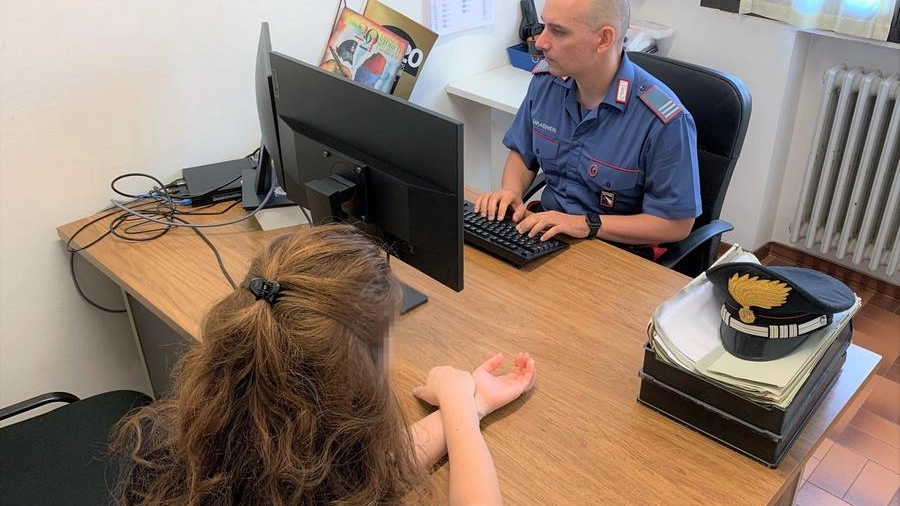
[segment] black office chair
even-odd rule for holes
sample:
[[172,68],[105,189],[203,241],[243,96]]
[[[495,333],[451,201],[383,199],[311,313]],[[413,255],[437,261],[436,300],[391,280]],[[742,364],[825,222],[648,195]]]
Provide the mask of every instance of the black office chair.
[[[656,262],[694,278],[706,269],[717,256],[721,234],[734,229],[731,224],[719,218],[724,198],[746,134],[751,110],[751,94],[742,81],[730,74],[655,54],[631,51],[629,58],[671,88],[694,118],[697,129],[699,175],[703,213],[696,219],[691,234],[681,241],[662,245],[668,249]],[[525,194],[527,201],[543,184],[543,174],[539,176]]]
[[139,392],[121,390],[100,394],[81,400],[72,394],[57,392],[43,395],[0,409],[0,421],[51,403],[62,402],[68,403],[51,411],[0,428],[0,503],[17,506],[46,505],[73,505],[96,506],[111,503],[111,492],[117,479],[115,466],[109,459],[108,444],[110,431],[121,418],[131,410],[148,404],[152,399]]

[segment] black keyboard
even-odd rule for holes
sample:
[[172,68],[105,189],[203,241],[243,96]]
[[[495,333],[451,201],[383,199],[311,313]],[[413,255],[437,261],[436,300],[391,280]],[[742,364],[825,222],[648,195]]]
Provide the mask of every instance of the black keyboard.
[[525,234],[521,234],[516,230],[515,225],[509,218],[499,221],[486,219],[474,212],[474,203],[465,200],[463,221],[464,225],[464,241],[509,262],[518,267],[551,253],[567,248],[568,244],[554,238],[543,242],[537,237],[532,238]]

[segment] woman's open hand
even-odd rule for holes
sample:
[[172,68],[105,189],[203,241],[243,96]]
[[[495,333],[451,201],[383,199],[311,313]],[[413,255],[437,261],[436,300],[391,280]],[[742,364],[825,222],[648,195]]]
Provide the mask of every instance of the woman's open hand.
[[503,361],[503,353],[498,353],[473,371],[472,375],[475,381],[476,389],[475,393],[476,407],[481,418],[514,400],[533,387],[535,379],[535,360],[525,353],[518,353],[512,370],[502,375],[494,375],[495,371],[499,368]]

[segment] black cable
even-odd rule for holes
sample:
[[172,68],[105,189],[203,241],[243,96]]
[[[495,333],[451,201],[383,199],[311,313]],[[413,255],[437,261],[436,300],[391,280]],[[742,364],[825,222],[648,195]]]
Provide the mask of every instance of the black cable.
[[[172,223],[173,227],[201,228],[211,228],[235,224],[248,219],[254,216],[265,207],[275,193],[275,186],[272,185],[257,207],[252,211],[243,217],[223,222],[215,223],[194,224],[189,222],[179,223]],[[141,213],[129,208],[123,203],[113,199],[112,204],[126,213],[142,218],[149,221],[164,225],[168,225],[172,222],[167,222],[157,219],[151,215]],[[173,213],[176,208],[166,193],[165,198],[166,202],[170,202]]]
[[303,215],[310,227],[314,226],[313,225],[313,221],[311,217],[306,208],[300,205],[298,205]]
[[[212,252],[222,273],[233,289],[237,289],[237,285],[228,272],[225,266],[220,254],[215,246],[199,228],[192,228],[193,231],[205,242]],[[183,223],[188,223],[187,221],[174,215],[172,218]]]
[[[139,227],[149,226],[149,222],[139,218],[133,215],[123,212],[111,221],[109,228],[109,232],[115,236],[124,240],[138,242],[153,240],[159,238],[170,230],[176,226],[173,222],[170,226],[157,227],[143,230],[139,232],[132,231]],[[147,210],[143,210],[144,213],[153,216],[159,216],[171,223],[173,217],[176,211],[175,206],[162,203],[153,198],[150,202],[153,206]],[[150,234],[144,237],[133,237],[139,234]]]
[[[136,227],[145,226],[151,223],[119,211],[119,215],[113,219],[107,232],[83,247],[75,248],[71,246],[72,241],[86,228],[95,223],[116,213],[112,212],[106,213],[92,220],[78,229],[68,240],[66,246],[66,251],[70,253],[70,269],[74,285],[82,298],[93,306],[104,311],[113,313],[124,312],[124,310],[111,310],[100,305],[91,300],[83,291],[77,279],[74,269],[74,254],[92,246],[111,234],[124,240],[135,242],[155,240],[176,227],[175,226],[144,230],[138,233],[143,234],[154,233],[148,237],[133,237],[128,234],[138,234],[131,230]],[[192,229],[211,250],[223,275],[233,289],[237,289],[237,284],[228,272],[221,256],[214,244],[197,228]],[[163,206],[165,211],[144,210],[145,213],[164,215],[169,219],[183,223],[189,222],[168,211],[168,206]],[[161,206],[154,198],[151,202],[143,204],[143,208],[148,205]],[[236,202],[219,213],[205,213],[208,214],[220,214],[235,206]],[[126,227],[122,226],[129,222],[135,222]]]
[[69,251],[70,259],[70,273],[75,287],[81,298],[94,307],[105,312],[117,314],[126,313],[127,309],[110,309],[95,302],[86,295],[82,289],[76,275],[75,268],[75,252]]
[[[111,211],[90,221],[78,229],[66,242],[66,251],[72,253],[78,252],[87,249],[100,241],[111,233],[109,230],[98,238],[84,246],[76,248],[71,246],[75,238],[87,228],[97,222],[108,217],[118,213],[121,215],[122,211],[114,207],[112,208],[107,208],[101,211]],[[142,199],[136,199],[127,204],[138,202]]]
[[220,270],[233,289],[237,289],[238,286],[229,274],[217,249],[201,230],[194,228],[193,230],[209,247],[212,251],[215,257]]
[[118,190],[116,187],[116,183],[121,180],[128,177],[142,177],[150,179],[156,183],[156,186],[150,191],[161,191],[166,199],[169,200],[168,189],[167,185],[165,185],[157,178],[151,175],[143,173],[128,173],[117,176],[113,179],[110,184],[111,189],[117,194],[128,198],[137,199],[146,195],[136,195],[128,194]]
[[[111,313],[117,314],[126,312],[126,309],[110,309],[95,302],[85,293],[78,280],[74,265],[76,253],[84,250],[94,245],[112,233],[112,230],[107,231],[99,237],[84,246],[76,248],[72,247],[72,243],[76,237],[88,227],[101,220],[109,217],[115,214],[123,214],[120,210],[114,208],[111,210],[107,208],[108,212],[88,222],[73,233],[66,243],[65,250],[70,254],[70,274],[74,285],[81,298],[94,307],[100,310]],[[138,199],[128,203],[130,204],[140,201]],[[142,207],[140,205],[135,207]]]
[[[136,242],[143,242],[157,239],[172,229],[174,227],[167,227],[143,228],[148,226],[147,222],[132,220],[134,223],[126,227],[122,227],[127,220],[123,219],[111,228],[111,233],[117,237],[126,240]],[[154,234],[148,236],[146,234]]]
[[[169,190],[184,184],[183,180],[165,184],[151,175],[142,173],[127,173],[118,176],[111,181],[110,188],[118,195],[132,199],[127,202],[114,202],[114,206],[101,211],[102,214],[83,225],[72,234],[66,242],[65,249],[70,255],[70,271],[74,285],[80,296],[91,305],[106,312],[119,313],[126,311],[106,308],[90,299],[84,292],[76,276],[74,265],[75,253],[88,249],[110,235],[127,241],[138,242],[154,240],[167,233],[174,228],[187,226],[192,229],[211,250],[222,273],[232,288],[236,289],[237,285],[226,269],[224,262],[217,248],[200,230],[201,227],[210,227],[228,225],[247,219],[261,209],[272,195],[275,188],[271,188],[262,205],[254,212],[243,218],[218,224],[195,225],[178,216],[221,215],[226,213],[240,202],[236,201],[223,209],[213,212],[201,212],[219,203],[213,203],[188,211],[178,209],[176,200],[171,197]],[[140,195],[129,194],[116,188],[116,183],[127,177],[144,177],[152,180],[155,184],[151,191]],[[75,247],[72,242],[86,229],[99,221],[113,216],[107,231],[83,246]],[[260,152],[258,148],[246,157],[251,157]],[[236,178],[220,187],[227,186],[240,178]],[[154,227],[146,228],[152,223],[158,224]]]
[[191,208],[196,210],[186,211],[178,210],[175,214],[182,215],[198,216],[205,215],[211,216],[216,215],[220,215],[224,214],[234,207],[240,203],[240,201],[234,200],[230,205],[223,209],[215,212],[198,212],[212,207],[213,207],[221,203],[217,202]]
[[[173,213],[171,214],[158,212],[173,222],[172,226],[146,230],[140,233],[155,232],[156,235],[148,237],[136,238],[123,235],[113,228],[114,224],[111,224],[111,233],[123,239],[137,242],[157,239],[178,226],[174,222],[189,224],[189,222]],[[227,271],[220,254],[215,246],[199,228],[191,228],[207,245],[212,252],[222,273],[233,289],[237,287],[233,279]],[[132,216],[124,214],[118,218],[119,224],[129,221],[137,222],[124,229],[125,234],[129,233],[129,229],[135,227],[148,225],[153,222],[136,219]]]
[[180,198],[185,199],[189,199],[193,200],[208,196],[213,193],[225,188],[235,182],[241,179],[242,175],[239,175],[234,178],[214,188],[210,189],[205,192],[198,195],[188,195],[180,196]]

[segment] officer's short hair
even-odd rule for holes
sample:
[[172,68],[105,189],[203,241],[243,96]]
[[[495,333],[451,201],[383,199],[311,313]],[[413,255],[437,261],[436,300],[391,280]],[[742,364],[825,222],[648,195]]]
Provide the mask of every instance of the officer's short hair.
[[605,25],[610,25],[615,29],[619,42],[623,41],[628,28],[630,24],[630,6],[628,0],[591,0],[585,13],[582,15],[581,20],[594,29],[598,29]]

